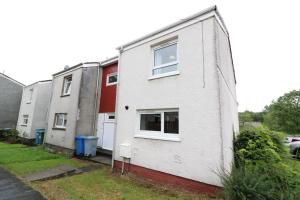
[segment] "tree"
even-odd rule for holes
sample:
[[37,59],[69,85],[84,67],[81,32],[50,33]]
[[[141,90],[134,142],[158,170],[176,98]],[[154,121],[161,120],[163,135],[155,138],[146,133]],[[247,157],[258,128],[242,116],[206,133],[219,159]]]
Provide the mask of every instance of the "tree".
[[265,107],[264,113],[264,122],[270,129],[279,131],[283,131],[289,133],[300,133],[300,90],[294,90],[290,92],[285,94],[277,99],[276,101],[272,101],[270,105]]

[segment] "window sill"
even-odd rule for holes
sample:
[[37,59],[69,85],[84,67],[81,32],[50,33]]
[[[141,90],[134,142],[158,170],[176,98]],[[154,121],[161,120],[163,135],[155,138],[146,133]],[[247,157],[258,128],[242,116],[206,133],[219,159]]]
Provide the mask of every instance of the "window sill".
[[69,94],[65,94],[61,95],[61,97],[66,97],[71,95]]
[[162,73],[164,74],[153,75],[148,78],[148,80],[159,79],[160,78],[172,76],[178,75],[181,73],[178,71],[171,71],[173,72]]
[[115,83],[107,83],[106,86],[110,86],[117,85],[117,82],[113,82]]
[[171,137],[161,136],[157,136],[141,134],[135,134],[134,136],[135,138],[139,138],[150,139],[157,140],[170,141],[179,142],[182,140],[178,137]]
[[66,128],[63,128],[53,127],[52,130],[66,130]]

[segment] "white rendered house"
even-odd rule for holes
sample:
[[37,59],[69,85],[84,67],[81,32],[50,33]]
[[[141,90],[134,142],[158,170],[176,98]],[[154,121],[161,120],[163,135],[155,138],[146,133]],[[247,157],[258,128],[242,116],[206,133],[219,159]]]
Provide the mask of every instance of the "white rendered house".
[[236,92],[235,87],[236,83],[228,32],[222,19],[215,6],[119,47],[120,55],[119,59],[116,116],[116,127],[113,157],[114,161],[114,168],[121,168],[124,161],[125,170],[131,173],[148,178],[158,182],[191,188],[213,193],[222,185],[217,173],[222,168],[230,170],[233,159],[233,136],[239,131]]
[[17,129],[19,132],[19,136],[28,139],[35,139],[35,129],[45,129],[47,124],[47,116],[48,108],[50,101],[52,80],[46,80],[44,81],[40,81],[24,87],[23,92],[20,108],[18,121],[17,125]]

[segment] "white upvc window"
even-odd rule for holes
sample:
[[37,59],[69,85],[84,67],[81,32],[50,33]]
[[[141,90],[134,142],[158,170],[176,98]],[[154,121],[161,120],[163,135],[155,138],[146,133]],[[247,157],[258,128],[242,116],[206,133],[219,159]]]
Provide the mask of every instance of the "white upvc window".
[[22,125],[27,125],[29,121],[29,115],[23,115],[23,118]]
[[32,102],[33,96],[33,91],[35,91],[31,88],[29,91],[29,98],[27,102],[27,104],[30,104]]
[[175,41],[170,41],[162,44],[153,48],[154,62],[154,64],[152,70],[152,76],[160,75],[161,74],[165,74],[178,71],[178,61],[177,44],[177,40]]
[[111,73],[113,74],[108,74],[106,78],[106,85],[108,86],[117,84],[118,80],[118,76],[117,73]]
[[166,109],[162,110],[146,110],[138,111],[138,120],[137,133],[134,137],[139,137],[152,139],[171,140],[176,141],[180,141],[179,136],[179,110],[177,109]]
[[62,94],[63,96],[70,95],[71,91],[72,75],[71,75],[64,77],[63,87]]
[[67,114],[65,113],[56,113],[55,115],[54,124],[54,128],[60,128],[65,129],[67,124]]

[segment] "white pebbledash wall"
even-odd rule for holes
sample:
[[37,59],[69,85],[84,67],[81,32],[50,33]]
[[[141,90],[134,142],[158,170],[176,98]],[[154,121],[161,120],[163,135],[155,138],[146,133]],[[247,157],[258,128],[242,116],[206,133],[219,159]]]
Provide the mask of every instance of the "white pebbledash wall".
[[[235,84],[231,59],[231,55],[227,36],[222,33],[215,17],[210,17],[202,21],[185,26],[181,25],[165,32],[157,34],[149,39],[124,49],[120,56],[119,65],[119,81],[117,97],[117,122],[114,159],[122,161],[119,150],[122,143],[127,143],[131,145],[132,158],[130,162],[132,164],[213,185],[222,186],[217,174],[221,168],[230,166],[233,157],[232,148],[232,140],[233,132],[238,130],[237,113],[235,91]],[[138,127],[137,110],[142,109],[166,109],[169,108],[179,108],[179,141],[139,138],[135,136]],[[179,75],[165,77],[157,79],[150,79],[153,59],[152,45],[174,37],[178,38],[178,64]],[[225,79],[220,75],[223,69]],[[229,90],[234,94],[230,96]],[[224,83],[227,78],[228,84]],[[128,110],[124,109],[127,104]]]

